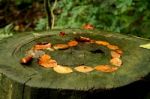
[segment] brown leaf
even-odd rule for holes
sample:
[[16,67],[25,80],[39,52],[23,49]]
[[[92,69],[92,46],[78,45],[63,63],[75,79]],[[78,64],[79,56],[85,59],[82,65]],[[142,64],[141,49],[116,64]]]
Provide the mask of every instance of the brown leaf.
[[85,73],[90,72],[94,70],[92,67],[86,66],[78,66],[74,68],[76,71]]
[[74,40],[68,42],[68,46],[73,47],[78,45],[78,42]]
[[61,32],[60,31],[59,36],[65,36],[66,33],[65,32]]
[[74,38],[79,42],[90,42],[92,40],[90,38],[81,36],[78,38]]
[[31,55],[29,56],[27,56],[21,59],[20,62],[22,64],[27,64],[31,62],[33,58]]
[[57,65],[57,66],[53,68],[55,72],[63,74],[67,74],[73,72],[73,70],[71,68],[64,66]]
[[112,58],[110,61],[111,64],[119,67],[120,66],[122,65],[122,60],[119,58]]
[[117,70],[118,68],[117,67],[113,67],[108,65],[99,65],[94,68],[98,71],[105,72],[113,72]]
[[52,47],[55,49],[66,49],[70,47],[66,44],[57,44]]

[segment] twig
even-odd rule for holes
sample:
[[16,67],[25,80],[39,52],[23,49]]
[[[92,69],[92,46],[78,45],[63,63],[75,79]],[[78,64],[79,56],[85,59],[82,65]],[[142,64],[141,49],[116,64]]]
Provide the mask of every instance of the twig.
[[53,29],[54,28],[55,20],[54,10],[56,6],[57,2],[57,0],[55,0],[53,5],[51,9],[51,13],[52,19],[51,20],[52,24],[51,25],[51,29]]
[[44,3],[46,11],[48,18],[48,25],[49,29],[53,29],[55,20],[54,10],[57,3],[57,0],[54,1],[53,5],[51,4],[49,0],[44,0]]

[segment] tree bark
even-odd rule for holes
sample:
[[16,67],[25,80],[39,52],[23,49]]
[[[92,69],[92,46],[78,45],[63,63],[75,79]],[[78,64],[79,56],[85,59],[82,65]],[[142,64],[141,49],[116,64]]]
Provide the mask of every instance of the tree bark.
[[[150,92],[149,78],[148,74],[150,73],[150,50],[141,48],[140,49],[139,45],[148,43],[150,40],[134,37],[125,36],[120,34],[114,33],[109,33],[97,30],[89,31],[77,29],[65,29],[63,30],[57,30],[49,31],[41,33],[29,33],[17,34],[10,38],[3,40],[0,44],[0,79],[0,99],[60,99],[58,98],[65,99],[84,99],[113,98],[122,99],[127,98],[140,99],[144,99],[146,95]],[[55,72],[51,69],[46,69],[42,68],[38,65],[36,61],[33,61],[30,65],[26,66],[19,63],[21,58],[23,57],[25,52],[38,42],[50,41],[52,43],[65,43],[79,36],[83,36],[98,40],[103,40],[118,46],[123,50],[123,54],[122,58],[123,64],[118,71],[111,73],[106,73],[94,71],[86,74],[82,73],[76,72],[69,74],[62,75]],[[107,62],[107,59],[101,58],[98,53],[94,54],[89,54],[89,50],[90,51],[98,48],[92,45],[88,45],[86,46],[79,46],[78,48],[69,50],[69,48],[67,52],[60,51],[53,52],[52,56],[61,64],[70,65],[76,65],[84,63],[87,64],[98,64],[102,62]],[[102,49],[106,55],[109,60],[109,51],[105,48],[102,47]],[[66,33],[64,37],[58,35],[62,31]],[[82,58],[80,54],[85,54],[86,58]],[[101,61],[96,61],[97,59],[101,59]],[[70,51],[75,52],[70,54]],[[75,50],[79,48],[81,50]],[[72,56],[73,58],[68,59]],[[92,58],[97,57],[94,59]]]

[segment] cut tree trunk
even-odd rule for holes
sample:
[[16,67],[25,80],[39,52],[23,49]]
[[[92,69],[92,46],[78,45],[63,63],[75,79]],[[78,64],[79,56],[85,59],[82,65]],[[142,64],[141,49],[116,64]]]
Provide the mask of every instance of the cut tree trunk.
[[[10,38],[4,40],[0,42],[0,88],[0,99],[60,99],[81,99],[109,98],[115,98],[119,99],[128,98],[139,99],[143,99],[150,90],[149,80],[150,66],[150,50],[141,48],[139,46],[146,43],[150,42],[150,40],[135,37],[131,37],[123,35],[116,33],[109,33],[101,31],[95,30],[89,31],[77,29],[65,29],[63,30],[55,30],[46,32],[36,33],[27,33],[17,34]],[[47,69],[40,67],[37,63],[37,61],[33,61],[30,65],[24,65],[20,64],[20,59],[24,56],[25,52],[31,48],[35,44],[39,42],[50,42],[53,44],[61,43],[65,43],[80,36],[88,37],[97,40],[102,40],[118,46],[123,50],[122,60],[124,64],[117,71],[110,73],[106,73],[97,71],[93,71],[88,73],[80,73],[75,71],[69,74],[61,74],[57,73],[51,69]],[[94,45],[82,44],[75,48],[70,48],[66,50],[55,51],[50,53],[55,60],[60,64],[73,67],[79,65],[88,65],[93,66],[101,64],[105,64],[109,61],[110,57],[110,53],[108,49],[104,47],[98,47]],[[90,53],[98,50],[96,49],[101,49],[105,54],[103,57],[103,53]],[[64,36],[59,35],[60,32],[65,32]]]

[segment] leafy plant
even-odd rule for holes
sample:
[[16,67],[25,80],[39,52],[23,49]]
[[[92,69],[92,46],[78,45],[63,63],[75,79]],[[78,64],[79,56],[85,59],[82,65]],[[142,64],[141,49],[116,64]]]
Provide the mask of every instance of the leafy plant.
[[61,28],[69,28],[67,27],[76,28],[80,28],[83,24],[88,23],[89,23],[93,24],[96,28],[106,30],[106,31],[119,32],[127,34],[131,34],[143,37],[150,38],[149,30],[150,22],[149,24],[150,18],[150,10],[149,12],[150,7],[149,0],[137,1],[139,0],[85,0],[87,1],[81,0],[75,0],[77,1],[71,0],[63,0],[58,2],[56,10],[57,9],[62,9],[62,13],[61,14],[57,16],[56,23],[56,27]]
[[41,18],[40,20],[39,18],[39,22],[38,20],[34,29],[38,31],[45,30],[47,28],[47,24],[48,24],[47,18]]
[[10,24],[4,27],[5,28],[0,29],[0,39],[1,41],[4,37],[5,38],[9,37],[13,35],[12,31],[13,29],[13,24]]

